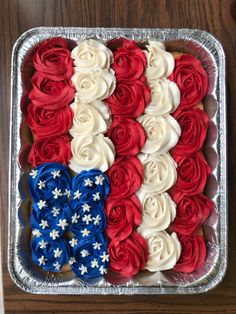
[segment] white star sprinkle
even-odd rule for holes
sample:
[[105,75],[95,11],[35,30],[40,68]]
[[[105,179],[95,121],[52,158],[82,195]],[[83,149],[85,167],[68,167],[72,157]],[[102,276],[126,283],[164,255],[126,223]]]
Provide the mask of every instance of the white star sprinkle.
[[45,187],[45,181],[40,180],[38,183],[38,188],[41,189]]
[[82,219],[82,221],[86,222],[86,225],[90,225],[88,224],[92,221],[91,214],[87,215],[84,215]]
[[94,223],[94,225],[99,225],[101,220],[101,219],[100,215],[95,216],[97,217],[93,217]]
[[70,257],[69,264],[70,265],[74,264],[76,261],[74,257]]
[[91,206],[85,203],[82,207],[83,211],[83,212],[87,212],[85,211],[90,212],[90,210]]
[[84,230],[81,230],[81,233],[83,237],[89,236],[88,235],[92,232],[90,231],[85,228]]
[[62,228],[62,230],[66,230],[64,229],[70,224],[68,224],[66,219],[59,219],[59,223],[56,225]]
[[103,267],[105,266],[101,265],[99,269],[99,270],[101,274],[102,275],[107,273],[107,269]]
[[41,223],[39,225],[42,229],[49,228],[48,222],[45,220],[41,219]]
[[87,273],[87,267],[82,264],[81,263],[81,267],[79,267],[80,272],[81,270],[81,275],[85,275],[83,274]]
[[74,223],[78,223],[78,219],[80,218],[80,214],[79,216],[76,212],[71,218],[71,222]]
[[94,250],[95,249],[96,249],[100,250],[102,245],[102,243],[95,242],[97,243],[93,243]]
[[60,270],[60,264],[58,261],[52,265],[56,268],[54,269],[58,271]]
[[54,217],[57,217],[58,214],[59,216],[60,212],[60,208],[53,207],[52,211],[50,212],[52,212]]
[[58,197],[63,195],[61,191],[61,189],[58,189],[57,187],[53,190],[55,191],[52,191],[53,196],[54,194],[54,199],[57,199]]
[[71,196],[71,194],[70,190],[65,189],[64,195],[68,197],[68,200]]
[[54,258],[59,258],[61,256],[62,252],[62,249],[61,251],[58,247],[55,251],[54,249]]
[[42,235],[38,229],[34,229],[32,232],[33,236],[40,237]]
[[99,200],[100,200],[100,193],[98,192],[94,194],[93,195],[93,199],[94,201]]
[[83,194],[79,192],[81,191],[77,190],[78,191],[74,192],[74,198],[72,199],[80,199],[80,196]]
[[57,171],[55,170],[50,173],[53,175],[53,179],[56,179],[56,177],[60,177],[61,176],[60,171],[60,170]]
[[37,175],[38,171],[39,170],[36,170],[32,169],[29,175],[32,176],[32,177],[34,180]]
[[92,181],[88,178],[89,179],[85,179],[84,182],[85,186],[87,186],[92,187],[93,185],[93,181]]
[[99,256],[101,257],[103,264],[105,261],[109,261],[109,256],[110,255],[106,254],[105,250],[102,255]]
[[59,238],[59,231],[58,231],[54,229],[54,231],[53,229],[50,233],[50,237],[54,240],[57,238]]
[[95,257],[93,261],[91,261],[91,267],[94,268],[96,267],[97,269],[99,267],[98,262],[98,261]]
[[103,181],[106,179],[101,175],[97,176],[94,178],[96,179],[95,184],[98,185],[103,185]]
[[42,200],[40,200],[37,204],[40,210],[41,209],[44,207],[47,207],[46,201]]
[[79,239],[72,238],[69,242],[69,244],[72,246],[70,247],[74,247],[77,246],[78,240]]
[[86,257],[90,255],[88,251],[89,250],[84,250],[86,249],[83,250],[80,252],[82,257]]
[[47,261],[47,259],[42,255],[38,260],[40,266],[43,265],[45,265]]
[[44,240],[43,238],[41,242],[39,242],[40,248],[41,249],[47,248],[46,247],[48,243],[45,241]]

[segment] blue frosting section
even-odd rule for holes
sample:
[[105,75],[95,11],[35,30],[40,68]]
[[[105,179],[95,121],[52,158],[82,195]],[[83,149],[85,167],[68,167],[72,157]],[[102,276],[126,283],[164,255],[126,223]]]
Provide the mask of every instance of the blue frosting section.
[[44,271],[59,272],[64,265],[69,262],[69,257],[71,254],[71,250],[64,238],[60,238],[55,240],[50,239],[52,238],[45,237],[39,236],[41,237],[36,237],[32,239],[31,243],[32,255],[32,261],[36,264],[40,266]]
[[[68,169],[63,165],[56,163],[45,163],[32,170],[29,176],[29,188],[32,199],[32,211],[30,221],[31,226],[34,237],[31,244],[32,250],[32,261],[46,271],[56,272],[60,271],[64,264],[68,263],[73,271],[83,280],[87,280],[99,277],[105,274],[108,266],[109,258],[107,250],[107,241],[106,237],[103,233],[106,227],[106,219],[104,211],[104,202],[110,192],[110,187],[108,177],[104,173],[97,169],[90,170],[81,172],[71,179]],[[71,232],[69,237],[67,231]]]

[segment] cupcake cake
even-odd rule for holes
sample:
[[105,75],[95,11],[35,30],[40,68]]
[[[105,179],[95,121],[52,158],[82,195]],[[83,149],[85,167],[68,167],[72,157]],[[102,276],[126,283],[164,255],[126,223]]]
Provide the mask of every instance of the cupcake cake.
[[205,262],[207,253],[202,227],[213,209],[213,202],[203,193],[211,169],[205,159],[203,150],[210,119],[204,109],[204,100],[208,87],[208,77],[201,62],[194,55],[166,50],[165,44],[156,40],[148,40],[145,45],[133,40],[119,38],[104,42],[94,39],[84,39],[75,44],[65,38],[51,38],[39,44],[34,51],[32,62],[34,70],[29,85],[22,98],[21,109],[23,115],[22,130],[27,130],[19,157],[21,167],[28,175],[28,188],[31,200],[30,217],[31,238],[30,243],[32,263],[46,272],[53,273],[71,272],[85,283],[103,278],[109,281],[109,274],[116,274],[128,280],[145,270],[150,273],[170,271],[191,273],[201,268]]

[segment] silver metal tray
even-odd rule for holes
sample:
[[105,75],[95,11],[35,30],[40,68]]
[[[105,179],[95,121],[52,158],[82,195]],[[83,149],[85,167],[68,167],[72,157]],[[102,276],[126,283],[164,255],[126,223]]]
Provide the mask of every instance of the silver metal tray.
[[[53,28],[39,27],[25,32],[15,43],[12,55],[11,92],[10,150],[9,167],[9,213],[8,246],[8,266],[10,275],[17,286],[28,292],[40,294],[171,294],[192,294],[205,292],[214,287],[221,281],[226,270],[227,258],[227,179],[226,168],[227,164],[226,155],[226,115],[225,92],[225,57],[221,44],[210,34],[204,31],[187,29],[132,29],[110,28],[65,28],[57,27]],[[211,120],[204,151],[207,161],[214,170],[208,180],[206,194],[215,202],[215,209],[204,226],[204,231],[207,247],[207,259],[203,268],[191,274],[178,273],[171,271],[152,273],[142,272],[131,281],[125,284],[113,285],[104,279],[93,286],[86,285],[77,278],[70,272],[59,274],[50,274],[40,271],[31,261],[29,245],[30,238],[29,215],[30,200],[27,189],[27,175],[23,172],[18,164],[18,155],[21,147],[20,126],[22,118],[20,108],[20,103],[23,92],[23,84],[27,71],[27,63],[35,46],[42,40],[60,35],[73,41],[90,37],[94,37],[106,40],[121,36],[139,41],[145,41],[150,38],[164,41],[168,51],[182,51],[196,55],[205,66],[209,79],[209,87],[208,94],[204,100],[204,107]],[[113,282],[119,279],[112,278]]]

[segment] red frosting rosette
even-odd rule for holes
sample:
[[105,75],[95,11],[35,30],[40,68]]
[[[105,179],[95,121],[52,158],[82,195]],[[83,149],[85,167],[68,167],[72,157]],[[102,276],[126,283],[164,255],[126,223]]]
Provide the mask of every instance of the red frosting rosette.
[[139,80],[130,81],[122,80],[121,81],[117,80],[116,88],[113,94],[107,99],[107,103],[109,106],[113,115],[129,117],[130,118],[136,118],[144,112],[144,108],[149,104],[150,100],[150,91],[147,85],[146,79],[143,75]]
[[192,195],[182,195],[176,202],[177,207],[176,208],[176,216],[174,221],[171,226],[171,229],[179,234],[188,235],[198,231],[202,226],[206,220],[209,216],[214,206],[213,202],[209,198],[202,194]]
[[204,264],[206,257],[206,247],[204,239],[204,237],[200,235],[187,235],[189,236],[177,234],[180,241],[182,249],[180,257],[177,263],[174,268],[174,270],[179,272],[190,273],[201,268]]
[[182,195],[193,195],[198,194],[203,192],[209,174],[210,174],[211,170],[209,166],[206,161],[202,152],[197,152],[196,154],[188,155],[173,155],[174,159],[178,165],[177,170],[177,180],[174,186],[170,191],[171,196],[176,203],[181,196]]
[[51,139],[47,139],[40,141],[41,140],[36,140],[33,144],[31,148],[30,152],[28,156],[28,161],[34,168],[40,164],[50,162],[54,162],[61,163],[65,165],[67,165],[69,159],[70,159],[71,155],[70,142],[70,138],[66,135],[60,135],[62,136],[57,136]]
[[144,269],[145,264],[147,261],[149,255],[148,250],[147,244],[143,237],[139,233],[133,232],[129,237],[122,241],[120,241],[115,238],[108,244],[108,249],[110,257],[110,263],[109,268],[113,271],[127,277],[131,277],[138,273],[140,270]]
[[44,41],[40,46],[35,53],[33,59],[33,64],[36,70],[41,73],[42,77],[55,81],[60,81],[69,80],[73,73],[73,62],[71,57],[71,53],[69,49],[67,40],[60,38],[55,38]]
[[110,197],[113,198],[119,199],[130,196],[137,191],[140,187],[143,181],[144,174],[142,165],[140,161],[137,157],[120,157],[116,159],[116,160],[107,172],[109,178],[110,184]]
[[169,78],[170,80],[175,82],[180,90],[181,94],[181,101],[178,110],[184,110],[192,107],[202,101],[202,100],[206,94],[208,86],[208,78],[206,72],[203,67],[201,63],[195,56],[188,54],[182,54],[175,59],[175,67],[172,73]]
[[[114,61],[112,65],[113,70],[115,71],[117,80],[119,81],[128,80],[126,81],[138,80],[142,76],[145,71],[147,63],[145,54],[144,54],[143,50],[138,47],[136,42],[131,40],[124,39],[119,42],[123,44],[113,53]],[[114,40],[112,44],[115,44]]]
[[181,135],[177,144],[172,150],[172,154],[177,155],[187,155],[192,154],[202,149],[206,136],[208,128],[209,122],[209,118],[207,114],[201,109],[197,108],[198,109],[191,109],[184,111],[178,111],[178,113],[172,114],[179,124],[181,128]]
[[31,103],[28,107],[27,115],[25,116],[26,120],[37,140],[41,140],[60,135],[67,133],[72,125],[73,119],[73,112],[69,106],[63,107],[57,110],[48,110],[43,107],[39,106],[35,106]]
[[48,79],[42,74],[36,71],[31,80],[33,87],[28,96],[34,106],[38,106],[46,108],[50,110],[56,110],[63,107],[68,106],[74,98],[75,91],[73,86],[70,80],[64,81],[55,81]]
[[130,156],[134,156],[138,154],[144,145],[146,139],[146,135],[145,131],[141,125],[141,124],[134,120],[130,118],[114,117],[111,125],[108,131],[108,136],[112,141],[115,147],[116,153],[117,155]]
[[134,193],[132,196],[122,199],[108,198],[106,202],[105,210],[107,221],[107,226],[106,230],[107,236],[111,239],[115,238],[121,241],[127,238],[140,224],[142,219],[141,215],[142,207],[138,199]]

